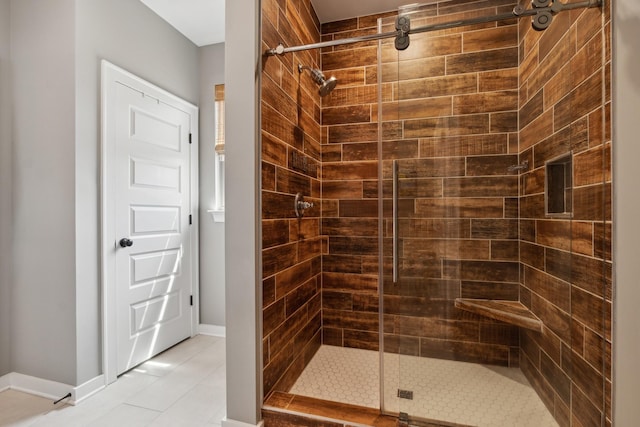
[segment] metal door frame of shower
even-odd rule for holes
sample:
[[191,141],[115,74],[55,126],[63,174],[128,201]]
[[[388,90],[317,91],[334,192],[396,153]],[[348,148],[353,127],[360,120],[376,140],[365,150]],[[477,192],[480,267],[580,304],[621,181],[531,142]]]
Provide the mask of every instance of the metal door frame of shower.
[[551,24],[553,16],[561,12],[584,8],[592,8],[604,6],[604,0],[586,0],[574,3],[563,3],[558,0],[532,0],[533,9],[524,9],[519,3],[512,12],[429,25],[411,29],[409,20],[403,20],[404,16],[400,15],[396,23],[396,31],[368,35],[296,46],[286,47],[281,43],[277,47],[265,50],[264,55],[270,56],[321,48],[338,46],[366,41],[373,41],[396,37],[396,49],[405,50],[409,44],[409,35],[442,30],[477,24],[502,21],[516,18],[533,17],[533,25],[536,30],[540,31],[544,30]]

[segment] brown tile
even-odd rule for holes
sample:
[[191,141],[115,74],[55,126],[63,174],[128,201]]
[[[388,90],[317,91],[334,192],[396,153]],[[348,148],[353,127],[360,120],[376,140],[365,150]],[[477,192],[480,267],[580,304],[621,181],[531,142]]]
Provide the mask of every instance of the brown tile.
[[572,396],[573,396],[571,408],[572,414],[572,425],[576,425],[588,427],[596,427],[601,425],[601,418],[602,414],[588,399],[580,389],[576,385],[572,385]]
[[601,73],[596,73],[585,81],[554,107],[554,126],[558,129],[562,128],[577,119],[587,114],[603,103],[602,92],[602,77]]
[[275,302],[275,278],[276,277],[272,276],[262,281],[263,308]]
[[404,81],[400,81],[397,85],[398,93],[397,98],[403,100],[442,97],[473,93],[477,93],[477,76],[474,74],[464,74],[462,75],[455,75]]
[[311,182],[310,178],[295,172],[281,168],[277,168],[276,173],[276,191],[280,193],[285,193],[292,194],[301,193],[305,195],[311,195]]
[[402,100],[395,102],[386,103],[382,105],[382,120],[386,121],[397,120],[427,118],[446,116],[452,115],[452,102],[451,97],[437,97],[435,98],[430,98],[428,103],[424,99],[408,100]]
[[262,223],[262,245],[263,249],[284,244],[289,243],[289,225],[287,220],[264,220]]
[[491,242],[491,260],[515,261],[519,261],[519,242],[516,240],[495,240]]
[[290,316],[303,306],[315,296],[317,289],[317,281],[314,277],[287,295],[285,298],[286,316]]
[[443,273],[445,278],[458,278],[464,280],[482,280],[486,281],[519,282],[519,267],[517,263],[511,262],[479,261],[459,261],[443,260],[444,271]]
[[263,267],[263,277],[267,277],[272,275],[295,264],[297,257],[297,244],[295,243],[285,245],[267,249],[263,251],[262,257]]
[[262,132],[262,158],[263,162],[268,162],[280,166],[287,166],[287,149],[284,143],[276,139],[266,132]]
[[444,136],[425,139],[420,139],[420,153],[421,157],[436,157],[459,156],[481,155],[502,154],[506,154],[508,149],[506,135],[474,135],[472,136],[460,136],[450,137]]
[[314,267],[314,263],[311,261],[306,261],[295,265],[291,268],[279,270],[276,276],[276,298],[282,298],[289,293],[316,275],[320,273],[318,267]]
[[384,352],[387,353],[399,354],[415,356],[419,356],[420,346],[420,339],[417,337],[408,337],[389,334],[385,334],[384,339]]
[[444,117],[425,119],[417,119],[405,121],[404,128],[405,136],[411,138],[424,138],[457,135],[461,136],[475,134],[489,133],[490,119],[488,114],[474,114],[455,117]]
[[520,244],[520,261],[525,264],[538,269],[539,270],[544,270],[544,248],[540,246],[521,241]]
[[338,181],[322,181],[322,197],[328,199],[353,199],[362,198],[363,194],[363,185],[362,181],[345,181],[342,180]]
[[264,309],[263,314],[263,336],[266,337],[276,329],[286,318],[285,313],[285,303],[284,299],[281,299],[272,304]]
[[556,335],[566,342],[569,342],[570,338],[570,316],[565,312],[559,309],[554,305],[533,293],[532,296],[532,310],[534,314],[540,318],[546,327],[547,327]]
[[511,69],[506,69],[494,71],[486,71],[478,74],[478,88],[479,92],[499,91],[500,90],[517,89],[518,85],[518,68],[513,68]]
[[322,275],[322,280],[323,290],[337,290],[366,293],[375,293],[378,289],[378,285],[377,276],[369,276],[358,274],[349,274],[325,272]]
[[517,177],[510,176],[504,177],[458,178],[444,179],[444,197],[475,197],[518,196],[518,182]]
[[504,300],[517,301],[519,297],[519,286],[514,283],[492,282],[463,280],[461,283],[461,297],[464,298],[483,299]]
[[362,349],[376,351],[378,351],[379,347],[379,336],[378,332],[359,331],[346,329],[344,331],[344,346],[346,347]]
[[[404,81],[418,79],[438,77],[445,75],[445,56],[437,57],[425,57],[402,61],[400,64],[392,63],[388,63],[382,64],[382,81],[386,83],[391,82]],[[366,80],[367,84],[377,84],[378,72],[376,67],[371,67],[367,69],[367,75]]]
[[553,111],[551,109],[539,116],[528,125],[521,129],[520,138],[521,150],[528,148],[545,139],[553,134],[554,125],[553,118]]
[[377,47],[368,47],[364,48],[358,49],[341,50],[322,54],[322,69],[324,73],[335,69],[358,67],[376,63],[377,59]]
[[330,235],[345,235],[372,236],[377,236],[378,232],[378,219],[339,218],[323,218],[322,223],[322,233]]
[[502,345],[519,347],[519,331],[518,327],[501,323],[490,323],[484,322],[480,324],[480,341],[481,343]]
[[[377,85],[371,85],[351,87],[342,87],[339,85],[329,95],[323,98],[323,107],[328,107],[365,104],[378,104],[378,90]],[[384,84],[382,88],[383,102],[387,102],[392,100],[392,88],[391,84]]]
[[499,27],[477,31],[469,32],[463,34],[463,52],[483,51],[485,50],[511,47],[516,45],[518,40],[517,26],[511,26]]
[[[419,178],[440,177],[465,176],[465,163],[464,158],[459,157],[455,158],[450,157],[447,158],[402,159],[398,161],[398,179]],[[385,161],[383,165],[383,177],[386,179],[391,179],[393,175],[392,168],[394,164],[390,161]]]
[[439,36],[430,35],[428,36],[413,36],[411,42],[411,48],[403,51],[397,51],[394,49],[383,49],[382,56],[383,63],[393,62],[399,59],[402,62],[414,59],[420,58],[437,57],[455,54],[462,52],[462,38],[460,34],[450,34],[452,35]]
[[542,375],[552,387],[565,404],[570,404],[571,400],[571,378],[556,364],[543,352],[541,353],[540,370]]
[[339,423],[326,421],[322,421],[304,416],[272,411],[264,409],[262,411],[264,426],[267,427],[344,427],[344,423]]
[[334,328],[330,328],[323,326],[322,334],[323,340],[323,344],[328,345],[338,346],[342,346],[343,342],[342,337],[342,329]]
[[369,122],[372,120],[371,113],[371,107],[368,105],[362,105],[358,106],[339,107],[327,108],[322,109],[322,125],[332,125]]
[[353,162],[333,163],[324,165],[322,169],[322,179],[327,180],[348,180],[377,179],[377,162],[369,161],[364,161],[362,162]]
[[518,156],[514,155],[502,155],[498,156],[472,156],[466,158],[466,176],[473,176],[505,175],[508,173],[508,167],[514,165],[518,165]]
[[424,337],[436,339],[447,339],[459,341],[478,342],[479,338],[479,324],[475,322],[450,321],[445,319],[440,319],[400,316],[394,316],[394,330],[397,335]]
[[457,55],[452,55],[447,58],[447,74],[457,74],[517,67],[518,63],[518,50],[515,46],[510,48],[498,49],[494,50],[474,53],[468,53]]
[[366,255],[376,255],[378,252],[378,241],[377,237],[362,237],[340,236],[329,236],[329,253],[332,254]]
[[[518,131],[518,114],[515,110],[511,112],[507,112],[493,113],[490,116],[490,132],[493,133],[514,133]],[[510,152],[517,152],[517,150],[514,151],[510,150]]]
[[377,141],[378,137],[378,123],[368,123],[366,124],[355,124],[336,126],[332,126],[328,128],[329,134],[329,143],[363,142],[368,141]]
[[[453,96],[453,114],[456,115],[503,111],[513,111],[518,109],[518,90],[510,90],[508,91],[499,91],[465,95]],[[425,118],[430,116],[421,116]]]
[[475,239],[518,239],[518,229],[519,225],[517,220],[513,220],[509,219],[505,220],[491,219],[471,219],[471,237]]
[[569,283],[560,280],[544,272],[531,267],[525,266],[524,283],[528,288],[544,299],[566,312],[570,312],[570,308],[569,304],[571,291]]
[[345,311],[326,309],[323,312],[323,325],[330,328],[340,328],[356,330],[369,331],[377,332],[378,328],[378,313],[372,313]]
[[422,199],[416,201],[415,213],[423,217],[430,218],[502,218],[504,211],[503,199],[499,198],[445,198],[441,199]]
[[330,22],[322,24],[321,31],[322,34],[327,34],[354,30],[358,28],[358,18],[350,18],[343,20]]

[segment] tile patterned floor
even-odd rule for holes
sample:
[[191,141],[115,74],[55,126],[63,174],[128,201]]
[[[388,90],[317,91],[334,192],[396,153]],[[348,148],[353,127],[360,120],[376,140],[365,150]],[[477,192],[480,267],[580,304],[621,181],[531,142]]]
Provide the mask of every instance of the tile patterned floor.
[[[385,354],[385,404],[391,412],[403,411],[415,417],[481,427],[554,427],[558,425],[519,369],[500,367],[453,361]],[[365,350],[327,346],[322,346],[290,391],[295,394],[374,408],[379,408],[379,352]],[[414,400],[399,399],[396,394],[400,383],[402,389],[413,390]]]
[[225,386],[225,339],[198,335],[166,351],[119,378],[115,383],[76,406],[54,406],[50,400],[12,390],[0,393],[0,426],[23,427],[99,427],[178,426],[199,427],[219,427],[226,410]]

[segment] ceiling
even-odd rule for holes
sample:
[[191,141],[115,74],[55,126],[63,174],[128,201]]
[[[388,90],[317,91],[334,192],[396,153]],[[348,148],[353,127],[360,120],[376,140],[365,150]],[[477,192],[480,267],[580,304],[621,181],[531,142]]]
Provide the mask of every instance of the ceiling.
[[[225,0],[139,0],[143,3],[194,43],[198,46],[203,46],[223,42],[225,29],[224,17],[225,13]],[[321,23],[330,22],[355,17],[394,10],[401,6],[411,2],[411,0],[311,0]]]
[[[317,15],[321,23],[337,21],[358,16],[362,16],[395,10],[400,6],[415,3],[410,0],[311,0]],[[419,3],[426,3],[424,0]]]
[[222,42],[224,41],[225,31],[224,19],[225,15],[225,0],[139,0],[143,3],[194,43],[198,47]]

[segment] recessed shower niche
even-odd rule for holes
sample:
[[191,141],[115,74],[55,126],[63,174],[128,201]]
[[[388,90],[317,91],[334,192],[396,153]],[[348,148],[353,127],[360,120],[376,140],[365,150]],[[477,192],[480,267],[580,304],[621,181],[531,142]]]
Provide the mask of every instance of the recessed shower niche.
[[572,185],[573,180],[572,175],[573,171],[572,154],[567,154],[558,158],[548,161],[545,166],[546,170],[545,173],[546,181],[545,185],[546,191],[545,195],[546,205],[546,211],[548,216],[557,218],[570,217],[572,212]]

